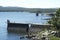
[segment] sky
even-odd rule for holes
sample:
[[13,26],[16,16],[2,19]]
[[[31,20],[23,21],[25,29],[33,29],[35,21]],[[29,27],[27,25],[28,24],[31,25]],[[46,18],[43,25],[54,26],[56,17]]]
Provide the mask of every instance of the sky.
[[3,7],[9,6],[16,7],[20,7],[33,8],[60,8],[60,0],[0,0],[0,6],[5,6]]

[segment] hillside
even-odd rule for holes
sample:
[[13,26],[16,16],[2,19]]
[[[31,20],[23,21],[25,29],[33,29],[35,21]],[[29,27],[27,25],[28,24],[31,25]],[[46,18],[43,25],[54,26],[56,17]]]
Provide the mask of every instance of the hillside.
[[55,11],[59,8],[29,8],[17,7],[4,7],[0,6],[0,12],[21,12],[25,11],[26,12],[41,12],[39,13],[45,12],[43,13],[48,12],[46,13],[50,12],[48,13],[53,12],[57,12]]

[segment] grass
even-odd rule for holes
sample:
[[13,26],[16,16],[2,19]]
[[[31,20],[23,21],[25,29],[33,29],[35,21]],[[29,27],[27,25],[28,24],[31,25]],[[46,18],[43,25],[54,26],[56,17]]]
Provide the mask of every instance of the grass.
[[55,36],[51,35],[49,36],[50,40],[60,40],[60,38],[59,38]]

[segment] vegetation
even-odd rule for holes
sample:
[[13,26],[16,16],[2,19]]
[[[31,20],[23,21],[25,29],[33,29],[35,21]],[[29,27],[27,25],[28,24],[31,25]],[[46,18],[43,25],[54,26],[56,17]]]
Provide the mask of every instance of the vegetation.
[[55,13],[53,17],[52,15],[52,18],[47,22],[52,25],[52,27],[56,29],[60,29],[60,10],[59,8],[56,12],[56,15]]
[[[55,16],[52,16],[50,20],[47,22],[51,25],[51,29],[55,29],[57,31],[58,29],[58,34],[60,37],[60,8],[59,8],[54,15]],[[56,36],[51,35],[49,36],[50,40],[60,40],[60,38]],[[56,33],[56,35],[57,35],[57,34]]]
[[[60,9],[57,10],[56,13],[54,14],[54,16],[51,17],[51,19],[48,22],[53,27],[53,29],[55,29],[56,31],[55,32],[56,32],[56,34],[53,33],[52,35],[53,30],[51,30],[50,31],[48,29],[44,30],[43,28],[41,32],[39,32],[37,34],[40,39],[44,34],[46,38],[50,39],[50,40],[60,40],[59,36],[60,37],[60,32],[58,31],[57,30],[59,30],[60,29]],[[58,34],[58,37],[57,34]],[[56,29],[58,29],[56,30]],[[42,36],[41,36],[42,35]]]
[[0,12],[28,12],[37,13],[35,12],[43,13],[41,12],[46,13],[57,12],[55,11],[59,8],[43,8],[45,9],[41,8],[29,8],[17,7],[4,7],[0,6]]
[[55,36],[51,35],[49,38],[51,39],[49,40],[60,40],[60,38],[59,38]]

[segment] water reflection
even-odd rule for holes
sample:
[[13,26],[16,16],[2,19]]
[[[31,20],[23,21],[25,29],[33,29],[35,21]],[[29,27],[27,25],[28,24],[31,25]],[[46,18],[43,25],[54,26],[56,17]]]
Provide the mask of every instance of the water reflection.
[[13,33],[14,34],[25,35],[27,34],[26,31],[20,30],[7,30],[8,34]]
[[[21,32],[18,33],[13,31],[9,31],[8,32],[7,27],[0,27],[0,40],[20,40],[20,38],[20,37],[25,35],[25,33],[19,33]],[[22,39],[21,40],[29,40],[26,38]]]

